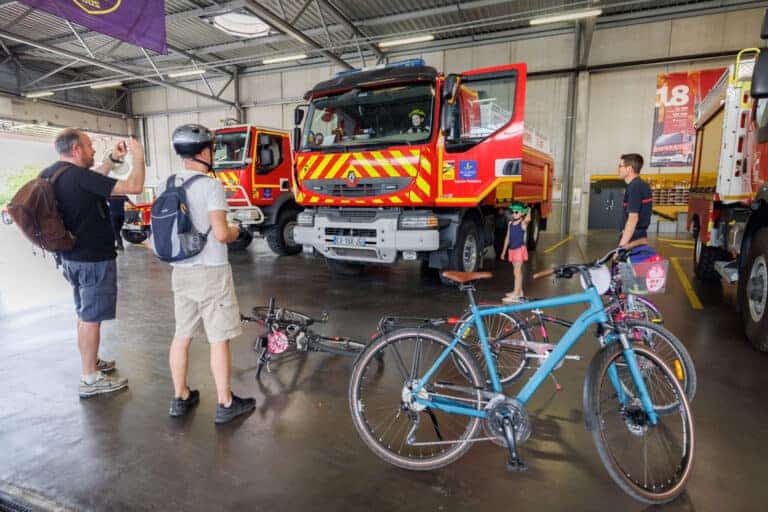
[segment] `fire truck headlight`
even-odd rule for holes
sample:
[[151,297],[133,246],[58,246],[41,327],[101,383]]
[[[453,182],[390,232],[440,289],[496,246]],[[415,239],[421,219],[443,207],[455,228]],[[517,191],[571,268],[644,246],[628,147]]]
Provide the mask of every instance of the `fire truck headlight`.
[[399,220],[399,229],[431,229],[438,228],[438,219],[436,215],[431,214],[417,213],[413,214],[409,213],[403,213]]
[[299,213],[297,217],[297,224],[300,226],[305,226],[310,227],[314,226],[314,219],[315,217],[314,212],[308,211],[305,210]]

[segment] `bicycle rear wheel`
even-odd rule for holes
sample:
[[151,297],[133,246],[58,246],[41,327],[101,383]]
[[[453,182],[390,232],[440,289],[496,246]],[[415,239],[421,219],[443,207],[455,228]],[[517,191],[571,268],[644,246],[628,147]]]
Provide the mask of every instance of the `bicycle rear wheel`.
[[[502,385],[515,381],[521,377],[526,367],[526,343],[533,340],[525,323],[516,314],[498,313],[483,318],[486,334],[499,378]],[[476,326],[473,323],[463,335],[460,341],[476,359],[483,375],[489,374]],[[467,311],[461,319],[454,330],[455,336],[472,314]]]
[[[697,376],[693,360],[682,342],[667,329],[659,325],[647,321],[629,320],[624,322],[628,338],[634,343],[642,345],[654,351],[670,369],[683,388],[690,404],[694,400],[697,388]],[[664,412],[666,405],[675,406],[672,404],[654,404]]]
[[[658,422],[652,425],[640,401],[621,344],[613,343],[600,350],[590,363],[584,389],[584,404],[587,426],[591,432],[600,457],[610,476],[627,494],[640,501],[651,504],[667,503],[677,497],[684,489],[692,471],[694,448],[694,430],[690,409],[682,388],[672,372],[653,351],[639,345],[633,349],[638,364],[643,370],[643,378],[653,403],[676,403],[675,408],[657,416]],[[622,388],[634,391],[621,401],[610,373],[613,368]]]
[[[375,454],[388,463],[408,470],[430,470],[446,466],[460,457],[469,449],[480,424],[479,417],[447,413],[440,410],[415,404],[410,390],[413,383],[422,377],[451,342],[449,335],[430,329],[403,328],[384,335],[371,343],[356,361],[350,381],[348,398],[353,422],[362,440]],[[449,400],[477,410],[483,407],[480,391],[484,382],[473,358],[460,344],[452,351],[465,370],[459,371],[452,358],[448,357],[416,396],[422,399]]]

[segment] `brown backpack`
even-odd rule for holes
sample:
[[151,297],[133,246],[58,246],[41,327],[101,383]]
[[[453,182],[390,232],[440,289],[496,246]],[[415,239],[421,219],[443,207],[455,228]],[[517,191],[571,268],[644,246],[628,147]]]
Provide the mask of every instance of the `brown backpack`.
[[43,178],[42,174],[22,186],[11,200],[8,206],[8,213],[24,234],[32,243],[45,250],[52,252],[71,251],[75,245],[75,236],[66,229],[58,207],[54,190],[54,183],[70,166],[66,165],[56,170],[50,178]]

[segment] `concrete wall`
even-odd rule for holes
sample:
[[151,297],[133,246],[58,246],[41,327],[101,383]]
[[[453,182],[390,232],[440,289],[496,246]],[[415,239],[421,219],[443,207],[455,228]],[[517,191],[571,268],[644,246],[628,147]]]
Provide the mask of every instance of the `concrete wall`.
[[[571,209],[571,232],[586,233],[588,207],[589,175],[614,172],[618,153],[632,151],[649,156],[657,74],[690,69],[705,69],[727,65],[729,58],[708,61],[684,62],[672,65],[649,65],[579,74],[577,131],[574,143],[574,188],[580,189],[579,205]],[[763,10],[754,9],[713,15],[599,29],[594,34],[589,62],[589,66],[604,66],[650,59],[669,59],[698,54],[734,51],[744,47],[759,45],[759,31]],[[414,54],[445,73],[522,61],[527,63],[529,72],[542,72],[567,69],[573,66],[575,36],[566,34],[543,38],[532,38]],[[168,175],[176,162],[169,149],[170,132],[181,123],[195,121],[214,127],[219,125],[218,121],[235,115],[231,109],[212,106],[207,100],[161,88],[148,88],[133,93],[133,113],[147,115],[150,137],[153,143],[149,180],[159,180]],[[291,128],[293,111],[305,92],[318,82],[331,77],[338,70],[333,66],[316,66],[268,74],[243,75],[240,82],[241,103],[246,105],[246,121],[260,125]],[[526,121],[550,137],[556,164],[556,180],[563,177],[566,145],[567,109],[569,75],[553,74],[547,76],[530,78],[527,90]],[[562,205],[557,203],[550,221],[550,231],[560,231]],[[184,109],[198,111],[185,114],[156,114],[165,111]],[[189,82],[202,90],[203,83]],[[231,86],[224,95],[231,100]]]
[[133,121],[106,115],[102,115],[55,105],[48,103],[4,96],[0,96],[0,118],[23,122],[34,123],[46,122],[50,125],[64,127],[77,127],[88,131],[123,136],[130,134],[133,126]]

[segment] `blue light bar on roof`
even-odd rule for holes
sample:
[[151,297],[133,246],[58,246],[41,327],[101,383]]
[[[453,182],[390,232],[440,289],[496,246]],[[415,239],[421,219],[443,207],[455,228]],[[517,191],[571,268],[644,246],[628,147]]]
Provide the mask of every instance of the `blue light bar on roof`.
[[335,74],[336,77],[344,76],[364,71],[369,71],[377,69],[394,68],[417,67],[421,67],[426,65],[425,61],[421,58],[414,58],[401,61],[393,62],[388,64],[365,68],[356,68],[349,70],[340,71]]

